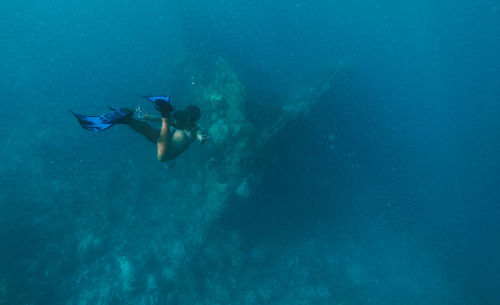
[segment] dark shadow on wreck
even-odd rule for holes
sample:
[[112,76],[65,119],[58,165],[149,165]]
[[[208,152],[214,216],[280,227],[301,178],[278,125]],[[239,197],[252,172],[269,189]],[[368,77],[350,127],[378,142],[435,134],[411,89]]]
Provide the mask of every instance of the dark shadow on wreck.
[[367,129],[372,128],[366,105],[367,97],[362,95],[364,91],[352,85],[350,77],[342,77],[329,91],[322,94],[306,114],[300,115],[281,128],[278,135],[269,141],[265,155],[271,158],[260,163],[264,165],[259,175],[261,179],[253,185],[252,194],[247,198],[241,198],[235,194],[228,198],[228,203],[220,217],[212,226],[208,238],[219,238],[223,232],[236,232],[243,242],[248,248],[261,247],[277,249],[293,245],[299,241],[316,237],[328,231],[340,231],[341,226],[349,221],[349,216],[353,211],[351,206],[353,199],[363,186],[367,171],[359,165],[363,153],[358,150],[367,143],[363,135],[354,135],[352,129],[362,121]]

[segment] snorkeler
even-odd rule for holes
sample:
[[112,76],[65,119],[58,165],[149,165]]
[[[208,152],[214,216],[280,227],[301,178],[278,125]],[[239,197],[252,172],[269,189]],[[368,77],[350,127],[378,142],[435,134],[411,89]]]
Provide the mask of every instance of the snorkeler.
[[[116,124],[125,124],[135,131],[143,135],[151,142],[157,144],[157,152],[158,160],[162,162],[172,160],[178,156],[188,148],[190,144],[197,140],[202,144],[209,138],[195,123],[201,116],[200,109],[194,105],[190,105],[184,110],[175,111],[175,109],[170,102],[170,96],[143,96],[148,100],[154,104],[156,109],[160,112],[161,117],[146,115],[141,113],[134,119],[134,111],[127,108],[122,108],[118,109],[110,108],[111,112],[108,112],[99,116],[88,116],[71,112],[78,120],[81,126],[85,129],[97,132],[103,131],[111,127]],[[157,121],[162,123],[161,129],[156,129],[150,126],[146,121]]]

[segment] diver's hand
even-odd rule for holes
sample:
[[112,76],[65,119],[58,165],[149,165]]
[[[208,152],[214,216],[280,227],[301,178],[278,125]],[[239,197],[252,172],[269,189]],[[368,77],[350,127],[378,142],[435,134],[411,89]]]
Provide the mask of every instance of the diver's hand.
[[196,135],[197,139],[200,144],[204,144],[209,138],[209,135],[200,130],[198,130]]

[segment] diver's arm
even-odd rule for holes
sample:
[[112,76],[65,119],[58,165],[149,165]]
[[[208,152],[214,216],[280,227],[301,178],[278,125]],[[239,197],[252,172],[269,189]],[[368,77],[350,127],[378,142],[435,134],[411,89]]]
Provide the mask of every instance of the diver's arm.
[[161,116],[153,115],[148,114],[144,112],[142,108],[138,106],[137,108],[136,106],[134,118],[141,121],[157,122],[161,122]]
[[161,122],[162,120],[161,116],[157,116],[153,115],[145,114],[143,118],[144,121],[157,122]]
[[158,139],[157,144],[158,150],[158,154],[157,156],[159,161],[167,161],[167,157],[171,142],[172,135],[171,134],[169,120],[168,118],[161,118],[162,124],[161,130]]

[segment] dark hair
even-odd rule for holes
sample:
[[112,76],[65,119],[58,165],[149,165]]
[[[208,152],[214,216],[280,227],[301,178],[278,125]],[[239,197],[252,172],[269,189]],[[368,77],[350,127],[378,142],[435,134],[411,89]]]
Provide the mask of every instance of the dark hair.
[[173,121],[174,119],[174,124],[173,124],[176,129],[182,129],[180,130],[189,129],[195,126],[196,121],[201,117],[201,112],[199,108],[194,105],[190,105],[184,110],[175,111],[172,115]]

